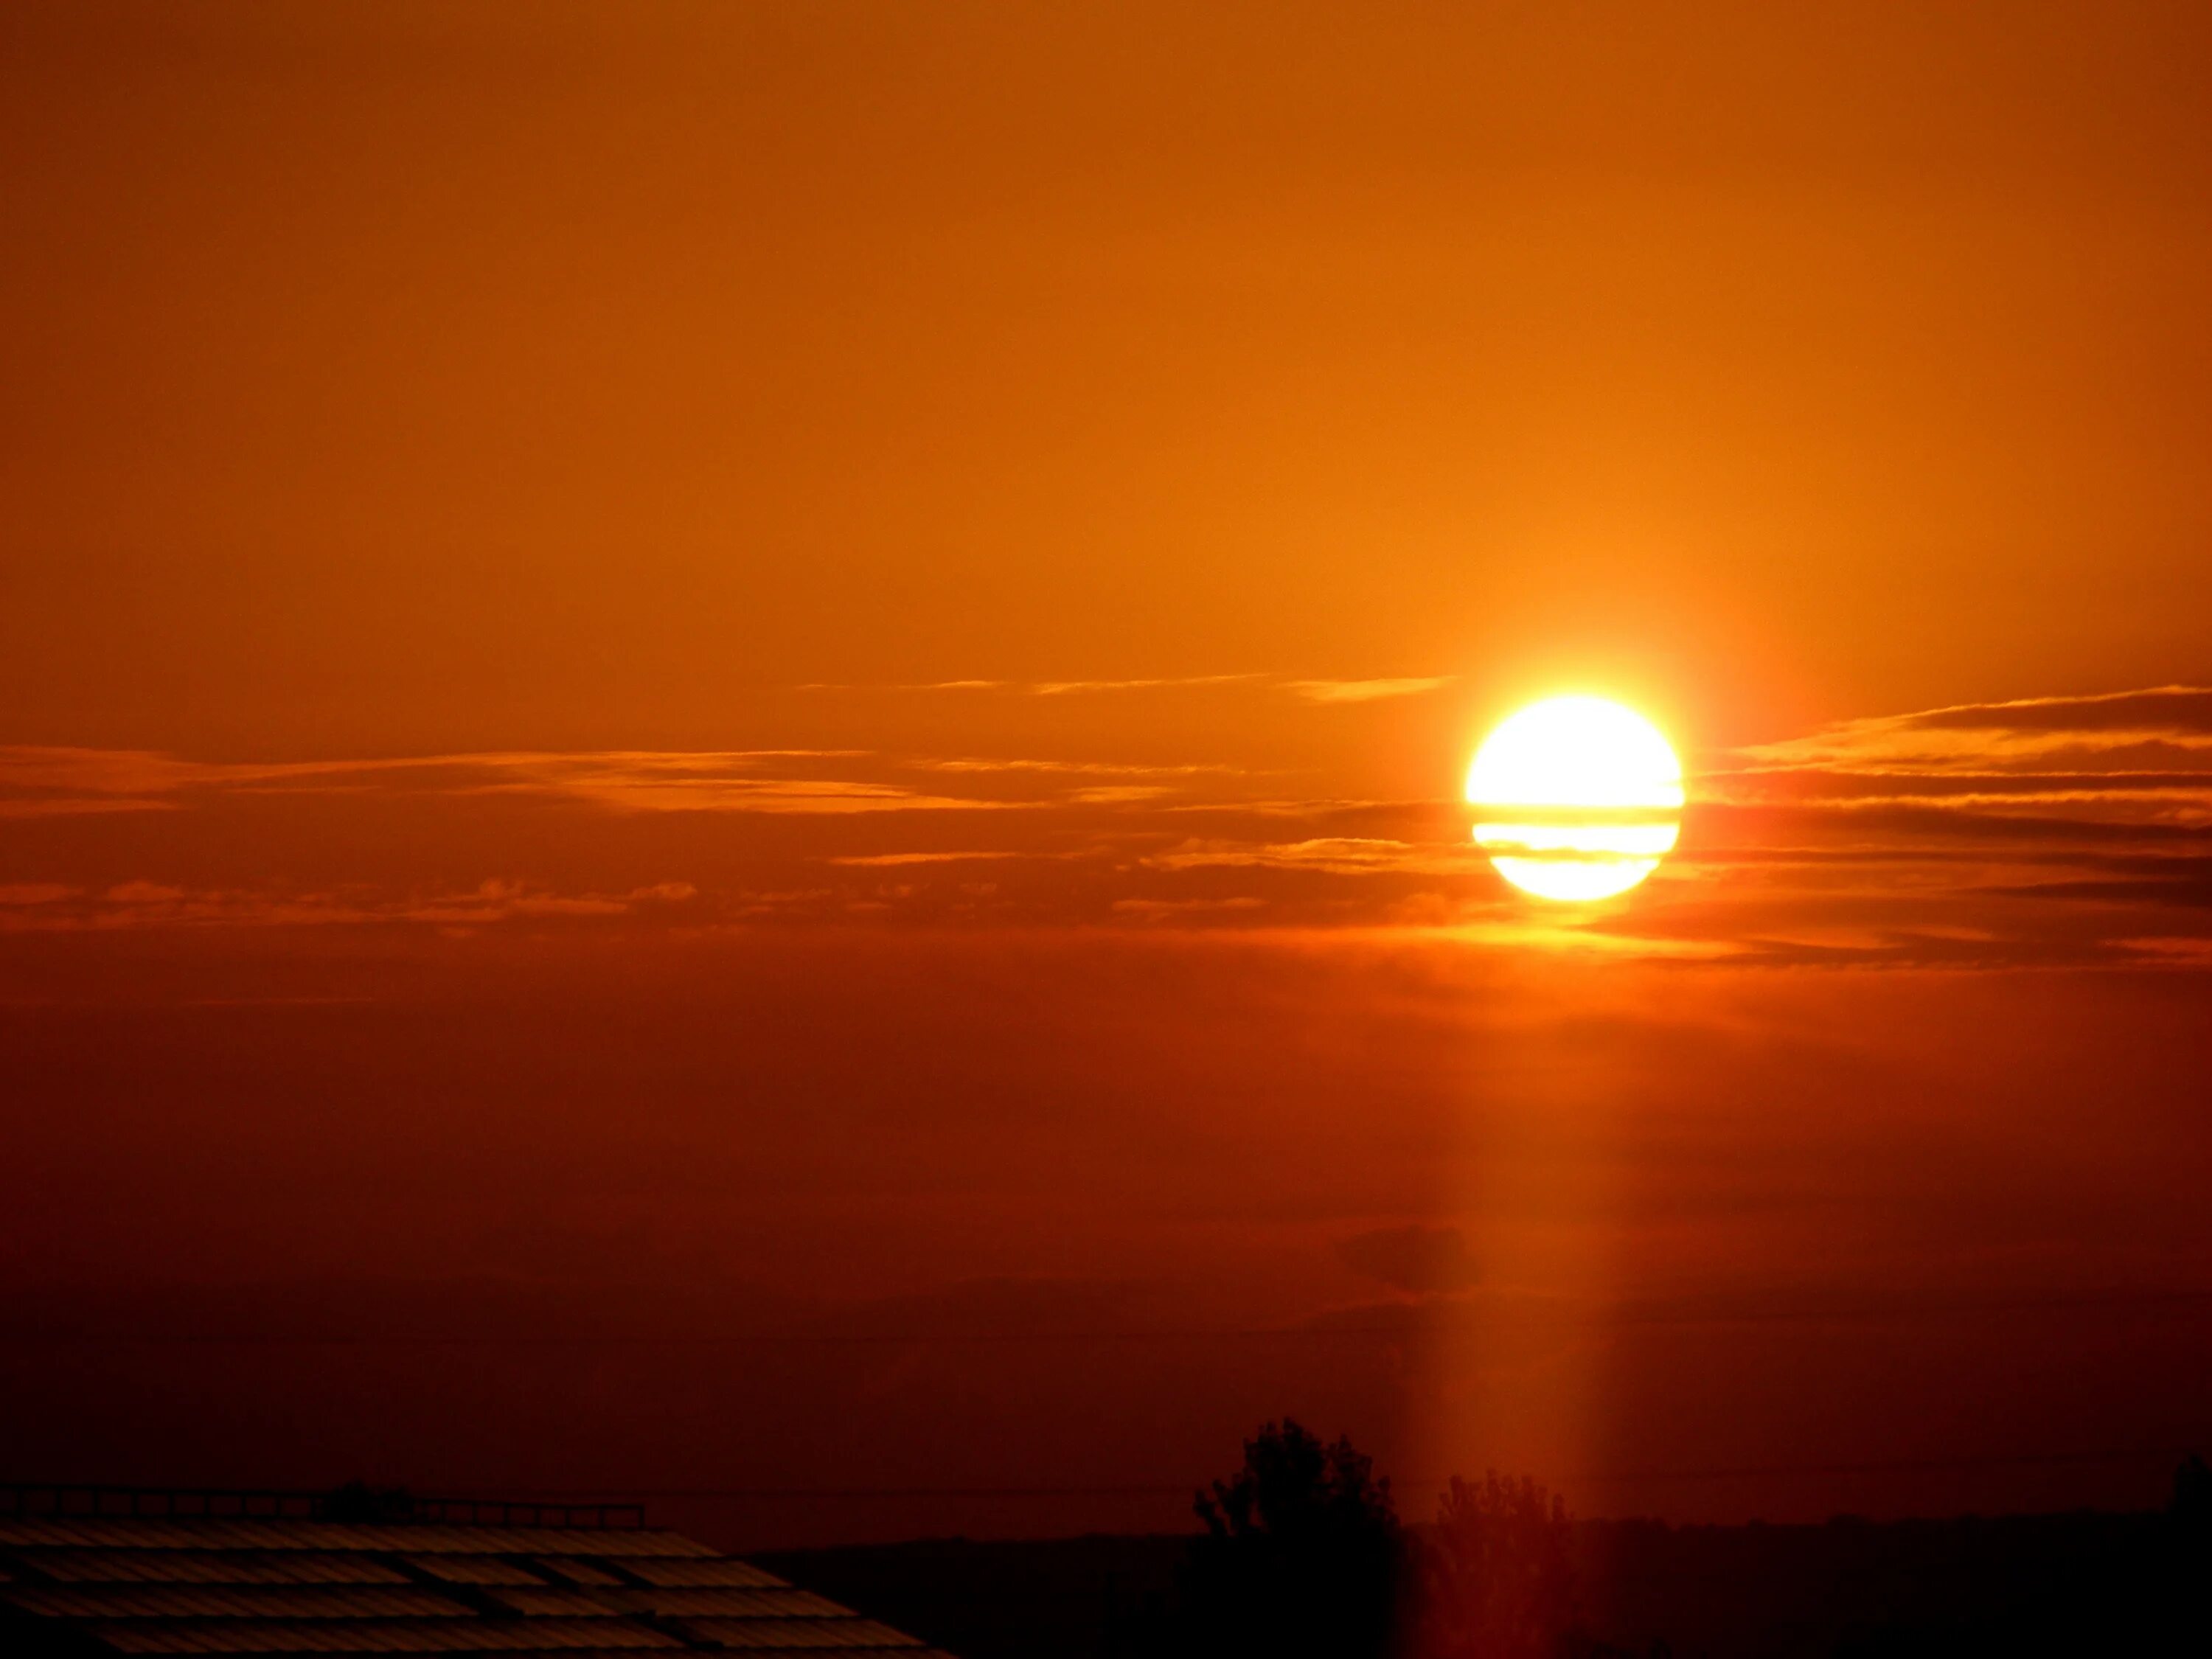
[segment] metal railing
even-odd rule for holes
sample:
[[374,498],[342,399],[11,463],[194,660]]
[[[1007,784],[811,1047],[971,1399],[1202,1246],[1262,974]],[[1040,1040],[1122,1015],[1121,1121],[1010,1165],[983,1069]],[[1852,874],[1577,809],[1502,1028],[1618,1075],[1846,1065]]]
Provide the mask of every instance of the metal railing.
[[142,1518],[178,1520],[302,1520],[372,1524],[431,1524],[570,1529],[639,1529],[645,1525],[643,1505],[619,1504],[575,1504],[426,1496],[355,1486],[320,1492],[239,1489],[151,1487],[64,1483],[0,1483],[0,1518]]

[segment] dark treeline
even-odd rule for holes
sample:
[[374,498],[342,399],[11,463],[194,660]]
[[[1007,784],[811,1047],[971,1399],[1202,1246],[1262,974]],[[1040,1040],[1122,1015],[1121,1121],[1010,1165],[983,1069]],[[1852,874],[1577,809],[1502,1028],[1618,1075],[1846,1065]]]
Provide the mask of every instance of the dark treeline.
[[1387,1482],[1347,1440],[1328,1443],[1293,1422],[1268,1425],[1246,1445],[1242,1466],[1196,1496],[1196,1537],[1093,1538],[1002,1545],[954,1540],[769,1558],[768,1565],[974,1659],[1917,1659],[1919,1656],[2212,1653],[2212,1471],[2189,1459],[2162,1511],[1878,1523],[1844,1518],[1816,1526],[1672,1526],[1654,1521],[1578,1522],[1534,1480],[1496,1476],[1452,1482],[1432,1515],[1401,1517]]
[[1431,1525],[1417,1528],[1401,1524],[1388,1483],[1346,1438],[1327,1444],[1298,1423],[1268,1424],[1245,1447],[1243,1468],[1197,1497],[1196,1510],[1206,1532],[1190,1545],[1172,1597],[1161,1597],[1108,1632],[1110,1650],[1132,1654],[1274,1656],[1279,1659],[1384,1659],[1401,1655],[1519,1659],[1605,1651],[1576,1632],[1570,1522],[1563,1502],[1528,1478],[1451,1480]]
[[[1329,1445],[1287,1419],[1247,1442],[1242,1469],[1196,1499],[1205,1534],[1190,1546],[1173,1596],[1107,1634],[1109,1653],[1325,1659],[1626,1659],[1639,1650],[1621,1646],[1619,1588],[1590,1568],[1621,1574],[1620,1553],[1668,1539],[1616,1532],[1614,1563],[1587,1562],[1563,1502],[1528,1478],[1453,1479],[1427,1525],[1402,1523],[1388,1485],[1346,1438]],[[1913,1586],[1861,1579],[1866,1605],[1852,1608],[1848,1579],[1826,1613],[1826,1640],[1809,1632],[1794,1651],[1843,1655],[2212,1653],[2212,1471],[2193,1456],[2179,1470],[2167,1512],[2087,1547],[2085,1533],[2056,1572],[2039,1566],[1994,1575],[2000,1589],[1977,1601],[1916,1600]],[[1758,1600],[1758,1551],[1751,1549],[1735,1571],[1705,1580],[1711,1598]],[[1696,1632],[1651,1631],[1641,1652],[1672,1655],[1674,1636],[1704,1636],[1707,1618],[1692,1617]]]

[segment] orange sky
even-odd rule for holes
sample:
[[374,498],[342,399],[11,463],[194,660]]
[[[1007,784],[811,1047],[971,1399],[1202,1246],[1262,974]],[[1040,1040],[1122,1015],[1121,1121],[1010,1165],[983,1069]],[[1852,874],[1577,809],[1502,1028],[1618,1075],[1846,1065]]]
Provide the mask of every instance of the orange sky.
[[[1556,1478],[1579,1509],[1720,1516],[2151,1501],[2170,1453],[2212,1442],[2204,1401],[2212,860],[2212,407],[2210,24],[2192,8],[1559,8],[201,7],[169,14],[75,3],[0,16],[0,943],[1,1461],[33,1475],[491,1487],[1049,1489],[1021,1498],[679,1498],[732,1541],[1179,1524],[1176,1497],[1286,1409],[1370,1444],[1420,1510],[1430,1476],[1493,1462]],[[1480,731],[1521,701],[1566,688],[1626,697],[1676,736],[1692,776],[1682,850],[1627,901],[1590,915],[1532,908],[1473,854],[1457,783]]]

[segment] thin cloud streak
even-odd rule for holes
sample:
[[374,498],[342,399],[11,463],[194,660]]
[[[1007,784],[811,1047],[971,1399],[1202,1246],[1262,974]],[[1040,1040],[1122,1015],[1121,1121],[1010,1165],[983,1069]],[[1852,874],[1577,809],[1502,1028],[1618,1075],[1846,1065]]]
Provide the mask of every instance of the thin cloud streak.
[[1249,671],[1214,674],[1119,678],[1074,678],[1057,680],[1025,680],[975,678],[932,682],[872,684],[858,683],[807,683],[793,689],[817,692],[896,693],[986,692],[1033,698],[1242,685],[1285,692],[1310,702],[1355,703],[1420,696],[1455,682],[1457,675],[1353,678],[1301,678]]
[[1151,764],[1066,761],[1025,758],[958,757],[919,761],[912,763],[921,769],[936,771],[989,773],[1028,773],[1116,777],[1189,778],[1210,776],[1242,776],[1253,775],[1243,769],[1220,763]]
[[470,889],[423,893],[380,892],[365,884],[340,890],[301,891],[185,887],[144,880],[117,883],[97,893],[48,884],[37,892],[19,887],[0,911],[0,933],[106,932],[152,928],[285,928],[401,923],[470,928],[518,921],[622,918],[691,906],[701,896],[690,882],[666,881],[618,893],[563,893],[523,881],[493,878]]
[[1106,679],[1013,680],[994,678],[963,678],[934,682],[875,684],[809,682],[793,689],[803,691],[868,693],[927,692],[990,692],[1024,696],[1045,697],[1247,684],[1273,678],[1257,671],[1207,675]]
[[2192,760],[2212,750],[2212,690],[2183,685],[2126,692],[1962,705],[1842,722],[1808,737],[1745,748],[1741,758],[1759,767],[1939,771],[1985,768],[1993,761],[2031,761],[2060,756],[2118,756],[2153,744]]
[[1465,875],[1480,871],[1487,863],[1486,856],[1472,845],[1441,848],[1370,838],[1322,837],[1296,842],[1255,844],[1222,841],[1189,842],[1143,860],[1150,867],[1164,870],[1269,867],[1363,876],[1376,873]]
[[1323,703],[1358,703],[1424,695],[1453,683],[1457,677],[1455,676],[1392,678],[1348,680],[1316,679],[1291,681],[1285,689],[1310,702]]
[[885,867],[985,860],[1000,860],[1041,855],[1009,850],[963,850],[890,853],[887,854],[832,856],[825,861],[835,866],[861,868]]
[[258,793],[343,793],[377,786],[390,793],[461,796],[507,794],[560,797],[619,811],[835,814],[907,811],[995,810],[1027,803],[927,793],[882,780],[761,775],[769,763],[846,761],[867,757],[869,751],[848,749],[782,749],[717,751],[608,750],[569,754],[523,751],[277,763],[194,762],[152,752],[15,747],[0,750],[0,816],[27,817],[173,809],[197,800]]

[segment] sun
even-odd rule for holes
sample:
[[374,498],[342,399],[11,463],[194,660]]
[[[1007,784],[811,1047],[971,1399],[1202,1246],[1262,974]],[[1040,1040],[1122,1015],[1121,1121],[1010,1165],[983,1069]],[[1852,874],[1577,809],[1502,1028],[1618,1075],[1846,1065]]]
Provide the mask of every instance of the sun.
[[1607,699],[1580,696],[1553,697],[1521,709],[1499,724],[1480,745],[1468,775],[1466,795],[1478,811],[1473,836],[1505,880],[1526,892],[1551,901],[1588,902],[1615,896],[1642,882],[1675,845],[1685,796],[1678,758],[1661,732],[1640,714]]

